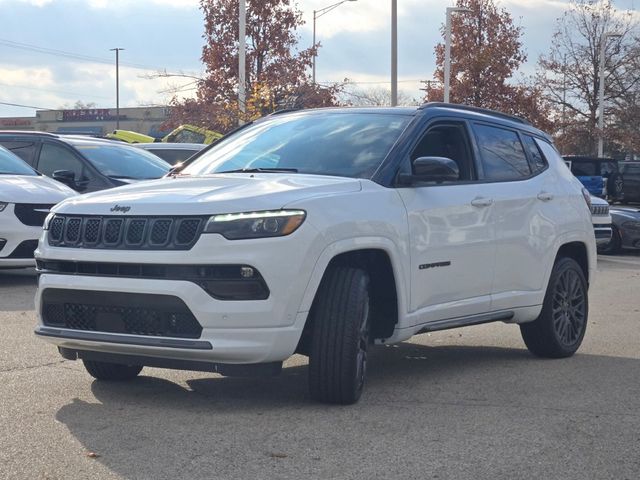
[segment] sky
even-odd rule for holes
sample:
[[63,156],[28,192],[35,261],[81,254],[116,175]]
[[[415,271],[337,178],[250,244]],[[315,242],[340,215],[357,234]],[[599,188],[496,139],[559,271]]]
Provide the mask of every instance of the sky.
[[[0,0],[0,116],[34,116],[35,109],[4,104],[9,103],[45,109],[54,109],[73,105],[76,101],[91,102],[102,108],[115,108],[115,72],[113,47],[125,48],[120,54],[120,107],[164,104],[171,98],[173,89],[179,87],[184,95],[194,95],[192,76],[202,76],[203,68],[200,59],[203,42],[203,17],[198,0]],[[317,60],[317,81],[322,82],[342,81],[346,77],[362,88],[390,87],[390,0],[359,0],[344,4],[317,20],[317,39],[322,45]],[[441,40],[440,29],[445,17],[445,8],[454,1],[428,0],[398,0],[399,89],[411,97],[420,97],[420,80],[431,79],[435,68],[434,46]],[[510,12],[515,22],[524,28],[524,46],[529,58],[521,71],[526,75],[533,73],[538,56],[548,51],[555,22],[568,7],[567,0],[499,0],[498,4]],[[298,30],[301,48],[312,45],[312,12],[338,0],[295,0],[307,23]],[[618,9],[634,9],[633,0],[617,0],[615,4]],[[182,73],[185,77],[158,78],[157,72]]]

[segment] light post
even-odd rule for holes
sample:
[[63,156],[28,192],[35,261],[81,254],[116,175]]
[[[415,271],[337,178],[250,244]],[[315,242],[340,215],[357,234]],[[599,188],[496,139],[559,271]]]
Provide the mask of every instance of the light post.
[[[316,19],[328,13],[338,7],[344,3],[349,2],[354,2],[358,0],[341,0],[341,1],[318,10],[313,10],[313,43],[314,49],[316,44]],[[316,60],[317,54],[314,52],[312,64],[312,82],[314,86],[316,83]]]
[[119,107],[119,51],[125,50],[122,48],[114,48],[109,51],[115,51],[116,63],[116,130],[119,129],[119,122],[120,118]]
[[246,0],[239,0],[239,50],[238,93],[238,105],[240,114],[238,118],[238,124],[242,125],[244,121],[244,115],[246,112]]
[[446,7],[445,48],[444,73],[444,102],[449,104],[450,90],[451,45],[451,15],[455,12],[472,12],[472,9],[461,7]]
[[604,93],[605,71],[605,58],[607,42],[609,38],[618,38],[622,36],[621,34],[607,32],[602,35],[599,63],[600,68],[599,75],[599,91],[598,100],[599,104],[598,106],[599,110],[598,127],[599,131],[598,146],[598,157],[603,157],[604,127]]
[[398,94],[397,92],[398,88],[397,65],[397,0],[392,0],[391,9],[391,106],[393,107],[397,106],[398,100]]

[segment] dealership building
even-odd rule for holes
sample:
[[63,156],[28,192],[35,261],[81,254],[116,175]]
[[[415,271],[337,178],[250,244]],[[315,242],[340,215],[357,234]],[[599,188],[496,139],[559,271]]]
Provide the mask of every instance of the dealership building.
[[[35,117],[0,117],[0,130],[20,130],[43,131],[53,133],[104,135],[116,129],[116,109],[87,108],[89,109],[63,110],[37,110]],[[146,134],[160,138],[170,131],[162,126],[168,119],[170,108],[162,106],[158,107],[148,107],[120,108],[119,128]]]

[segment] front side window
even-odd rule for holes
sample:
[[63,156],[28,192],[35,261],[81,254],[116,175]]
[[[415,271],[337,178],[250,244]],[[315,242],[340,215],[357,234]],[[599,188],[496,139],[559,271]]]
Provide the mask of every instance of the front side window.
[[478,145],[485,178],[489,180],[501,181],[522,179],[531,175],[531,170],[521,143],[516,132],[497,127],[475,124],[474,129]]
[[60,170],[72,171],[75,175],[76,180],[82,178],[83,168],[82,162],[67,148],[55,144],[43,143],[38,164],[38,170],[45,175],[52,177],[55,171]]
[[21,159],[4,148],[0,146],[0,175],[24,175],[35,176],[38,174]]
[[381,164],[413,116],[407,115],[376,113],[348,113],[336,112],[308,113],[303,112],[276,116],[268,120],[255,123],[220,141],[186,168],[183,173],[193,175],[203,175],[247,169],[288,169],[301,173],[362,178],[370,178]]
[[438,125],[429,129],[411,154],[411,160],[412,162],[418,158],[431,156],[448,158],[457,163],[460,174],[459,180],[466,181],[474,179],[474,172],[473,161],[468,144],[466,132],[463,125]]
[[170,167],[166,162],[149,152],[131,146],[105,143],[106,144],[76,144],[76,149],[99,171],[105,176],[123,179],[153,179],[161,177],[167,173]]

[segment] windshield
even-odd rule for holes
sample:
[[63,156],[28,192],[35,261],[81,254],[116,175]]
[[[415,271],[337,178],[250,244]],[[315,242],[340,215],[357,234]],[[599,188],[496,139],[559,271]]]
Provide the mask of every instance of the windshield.
[[352,113],[325,112],[310,114],[301,113],[276,116],[266,121],[257,123],[242,130],[222,141],[199,157],[181,173],[191,175],[202,175],[248,169],[268,169],[295,171],[302,173],[364,178],[370,178],[382,162],[412,117],[407,115],[376,113]]
[[37,173],[31,168],[21,159],[4,148],[0,146],[0,174],[19,175],[24,175],[37,176]]
[[96,144],[86,145],[80,145],[76,144],[75,146],[102,174],[113,178],[136,179],[152,179],[161,177],[167,173],[170,167],[169,164],[156,156],[146,151],[125,145],[113,144],[108,144],[100,145]]

